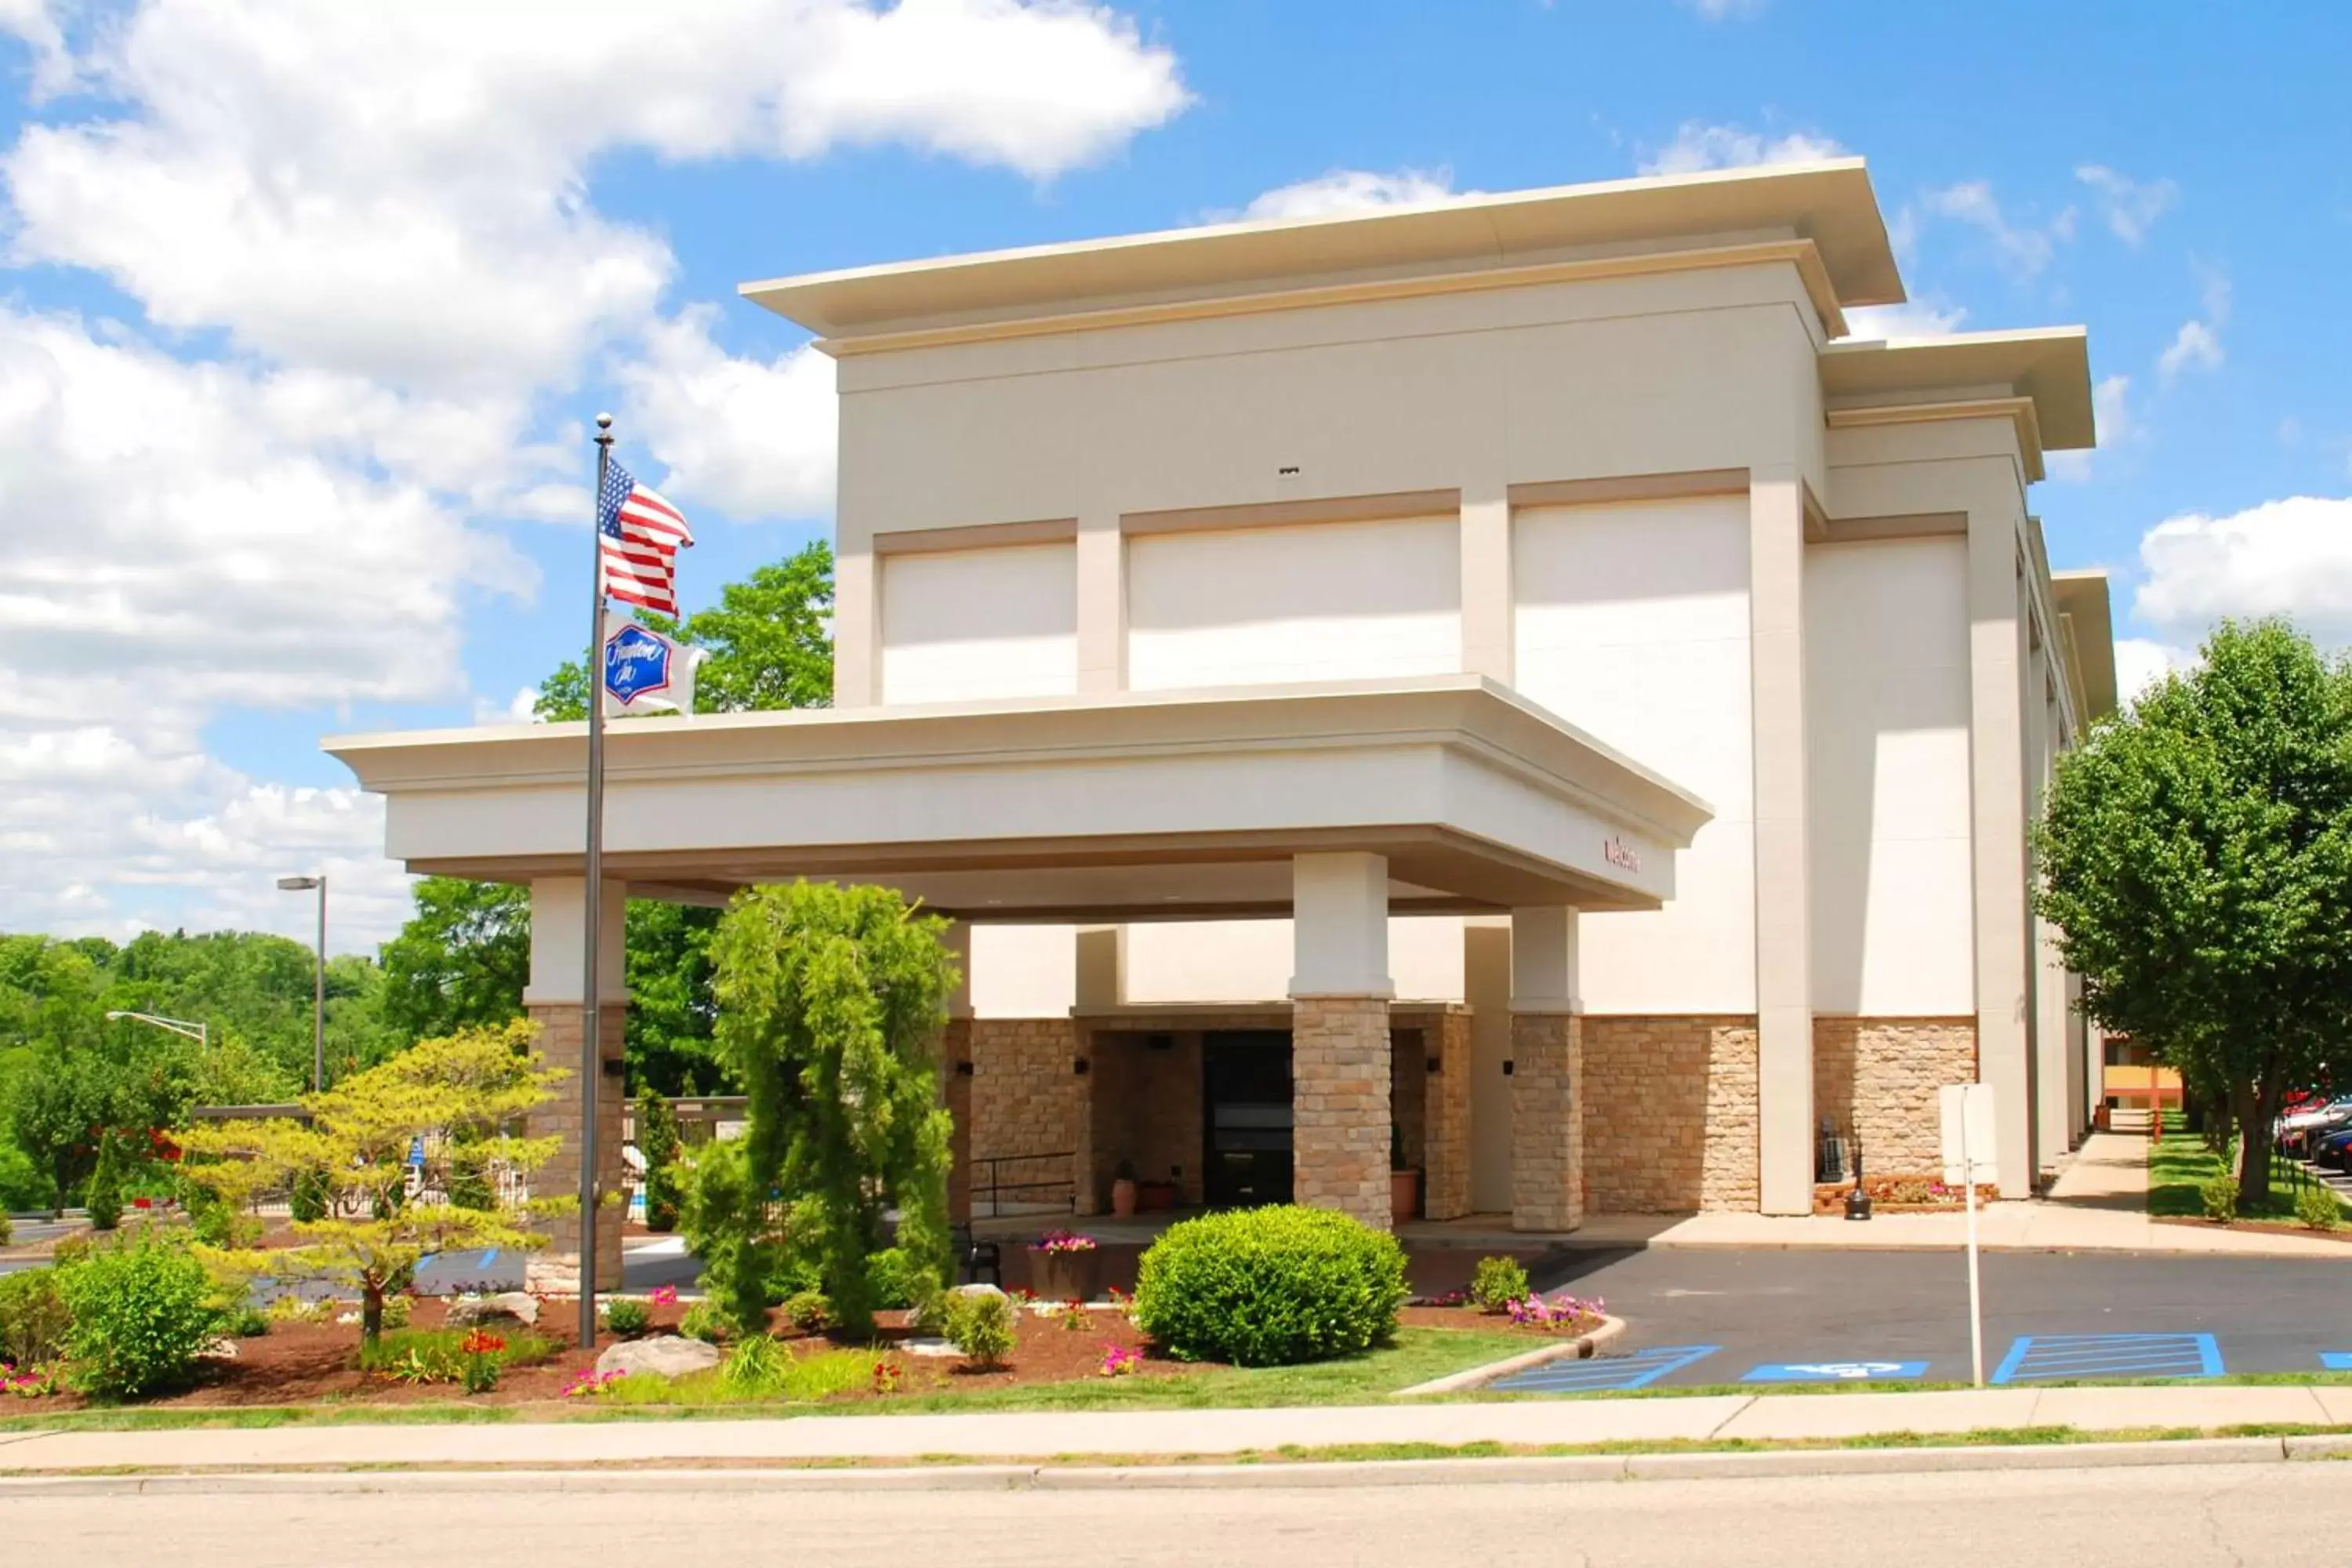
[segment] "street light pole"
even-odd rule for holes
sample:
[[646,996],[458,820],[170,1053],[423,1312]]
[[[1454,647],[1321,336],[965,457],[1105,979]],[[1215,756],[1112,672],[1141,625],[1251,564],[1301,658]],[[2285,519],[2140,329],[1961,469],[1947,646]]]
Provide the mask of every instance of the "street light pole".
[[197,1041],[201,1048],[208,1048],[208,1022],[175,1019],[131,1010],[110,1010],[102,1015],[107,1021],[131,1020],[144,1023]]
[[322,872],[313,876],[289,876],[278,879],[276,886],[282,891],[317,890],[317,916],[314,973],[314,1091],[323,1090],[323,1061],[324,979],[326,962],[326,930],[327,875]]

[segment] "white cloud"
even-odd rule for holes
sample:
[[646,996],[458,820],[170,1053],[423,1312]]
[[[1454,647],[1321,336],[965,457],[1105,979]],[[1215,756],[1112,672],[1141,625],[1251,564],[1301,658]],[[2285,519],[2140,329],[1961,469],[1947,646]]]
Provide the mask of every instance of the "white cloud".
[[1759,14],[1765,7],[1769,0],[1679,0],[1680,4],[1709,21],[1721,21],[1736,16],[1749,16]]
[[1671,143],[1642,161],[1638,172],[1647,176],[1683,174],[1712,169],[1818,161],[1846,156],[1846,150],[1833,139],[1808,132],[1790,132],[1774,138],[1731,125],[1713,125],[1695,121],[1683,122]]
[[2168,673],[2190,668],[2195,663],[2195,650],[2175,647],[2148,638],[2119,638],[2113,644],[2118,700],[2126,705],[2147,690]]
[[2100,379],[2093,387],[2093,409],[2098,445],[2095,449],[2053,451],[2045,455],[2045,466],[2051,477],[2068,482],[2085,482],[2092,477],[2094,458],[2100,452],[2111,452],[2137,442],[2142,434],[2130,397],[2132,377],[2120,372]]
[[1478,193],[1454,192],[1449,173],[1405,169],[1389,173],[1341,169],[1260,194],[1237,216],[1247,220],[1298,219],[1394,206],[1429,205]]
[[1173,56],[1100,6],[1009,0],[912,0],[883,11],[855,0],[715,0],[683,7],[614,6],[586,16],[551,5],[449,0],[393,6],[253,0],[246,5],[145,5],[121,29],[105,28],[82,69],[129,107],[124,118],[29,128],[5,162],[18,259],[93,268],[141,300],[153,321],[173,328],[225,327],[238,345],[273,357],[416,384],[564,377],[601,336],[644,319],[673,270],[667,247],[656,236],[604,219],[583,198],[585,170],[600,152],[637,145],[675,159],[752,153],[809,159],[843,144],[891,141],[1042,179],[1099,157],[1186,106]]
[[834,361],[806,346],[765,362],[727,354],[709,336],[718,312],[701,306],[656,326],[647,335],[642,354],[617,373],[626,398],[622,412],[633,439],[642,439],[668,468],[662,490],[682,505],[699,501],[738,517],[801,517],[830,513],[835,497],[837,416]]
[[2130,246],[2139,247],[2156,222],[2178,201],[2179,188],[2168,177],[2140,183],[2103,165],[2084,164],[2075,170],[2077,179],[2095,192],[2101,213],[2112,232]]
[[2045,268],[2053,258],[2058,246],[2073,239],[2075,221],[2073,207],[2062,209],[2055,216],[2041,226],[2015,224],[2004,212],[1988,183],[1979,179],[1930,191],[1922,199],[1929,213],[1975,227],[1989,243],[1995,259],[2008,271],[2020,278],[2031,279]]
[[2203,321],[2192,320],[2182,324],[2172,340],[2161,353],[2158,362],[2160,376],[2168,382],[2176,378],[2182,370],[2189,368],[2210,370],[2219,368],[2223,362],[2224,353],[2218,336]]
[[2144,535],[2139,554],[2145,577],[2135,597],[2134,615],[2174,647],[2194,645],[2217,618],[2285,615],[2328,646],[2352,645],[2352,499],[2299,496],[2270,501],[2221,518],[2191,513],[2166,520]]
[[1961,330],[1969,314],[1964,307],[1945,307],[1930,300],[1912,300],[1895,305],[1854,307],[1845,312],[1851,335],[1857,339],[1898,339],[1948,336]]
[[2159,376],[2168,384],[2186,369],[2216,370],[2222,364],[2225,355],[2219,333],[2229,319],[2231,304],[2231,289],[2225,275],[2210,271],[2205,274],[2202,291],[2203,317],[2184,322],[2158,359]]
[[535,722],[535,708],[539,693],[535,687],[522,687],[504,705],[477,695],[473,702],[473,719],[476,725],[500,725]]
[[744,517],[825,510],[831,499],[832,368],[803,350],[766,360],[729,355],[713,339],[714,310],[663,300],[679,269],[663,236],[597,211],[588,180],[600,157],[629,148],[664,159],[815,158],[844,146],[891,143],[1038,181],[1107,156],[1189,103],[1175,57],[1108,6],[1078,0],[716,0],[677,8],[531,0],[421,0],[403,6],[150,0],[69,30],[39,0],[0,0],[0,29],[31,44],[40,92],[76,89],[0,152],[8,260],[98,273],[144,312],[132,325],[0,303],[0,500],[12,561],[0,600],[0,774],[11,799],[0,837],[0,889],[10,924],[121,932],[142,922],[303,924],[268,884],[271,869],[330,868],[340,936],[382,938],[405,911],[404,877],[382,858],[378,805],[354,790],[292,788],[225,765],[205,752],[204,727],[229,710],[468,699],[459,660],[469,605],[535,592],[536,572],[496,531],[503,520],[583,521],[577,429],[547,429],[543,408],[593,367],[610,368],[634,426],[683,498]]

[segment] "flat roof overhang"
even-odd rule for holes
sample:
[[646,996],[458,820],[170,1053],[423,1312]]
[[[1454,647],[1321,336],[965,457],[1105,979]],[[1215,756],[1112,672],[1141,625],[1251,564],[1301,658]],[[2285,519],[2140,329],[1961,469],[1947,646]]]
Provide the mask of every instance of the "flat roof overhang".
[[866,267],[745,283],[738,292],[833,342],[927,326],[1003,321],[1121,304],[1202,299],[1345,279],[1491,268],[1540,257],[1666,247],[1716,235],[1786,232],[1814,245],[1837,302],[1846,305],[1900,302],[1905,296],[1887,234],[1863,160],[1853,159],[1722,170],[1454,198],[1433,204],[1288,219],[1251,221]]
[[[1186,920],[1288,915],[1294,854],[1355,849],[1388,856],[1392,910],[1402,913],[1486,912],[1559,902],[1593,910],[1654,909],[1674,893],[1674,856],[1712,816],[1703,801],[1505,689],[1475,676],[1441,677],[855,710],[746,713],[616,721],[607,728],[604,872],[644,896],[716,902],[745,885],[800,879],[882,882],[959,919],[1011,921]],[[415,871],[512,882],[582,873],[586,725],[576,722],[334,738],[323,744],[387,804],[387,853]]]

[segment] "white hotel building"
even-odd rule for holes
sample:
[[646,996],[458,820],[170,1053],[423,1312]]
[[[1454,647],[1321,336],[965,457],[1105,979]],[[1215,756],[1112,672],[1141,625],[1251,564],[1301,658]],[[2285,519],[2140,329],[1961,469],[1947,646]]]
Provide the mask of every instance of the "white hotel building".
[[[954,918],[970,972],[943,1044],[961,1150],[984,1183],[1057,1183],[1092,1213],[1123,1174],[1198,1204],[1295,1197],[1390,1221],[1392,1153],[1421,1173],[1416,1205],[1430,1218],[1506,1212],[1525,1231],[1572,1229],[1588,1211],[1810,1210],[1825,1125],[1887,1174],[1936,1169],[1937,1084],[1980,1078],[1996,1091],[2000,1187],[2018,1195],[2085,1127],[2099,1068],[2051,942],[2029,912],[2026,830],[2053,757],[2116,700],[2106,584],[2098,574],[2051,574],[2030,495],[2047,451],[2094,444],[2085,336],[2077,328],[1857,342],[1844,312],[1904,295],[1866,171],[1855,160],[1480,197],[1424,208],[1181,231],[753,283],[743,293],[812,330],[840,369],[836,705],[829,710],[632,721],[611,732],[605,871],[615,895],[718,901],[743,884],[803,876],[885,882]],[[530,1003],[556,1055],[578,1054],[582,726],[551,725],[345,739],[329,746],[389,802],[388,851],[415,868],[530,883],[538,911]],[[604,1056],[619,1053],[618,896],[610,898]]]

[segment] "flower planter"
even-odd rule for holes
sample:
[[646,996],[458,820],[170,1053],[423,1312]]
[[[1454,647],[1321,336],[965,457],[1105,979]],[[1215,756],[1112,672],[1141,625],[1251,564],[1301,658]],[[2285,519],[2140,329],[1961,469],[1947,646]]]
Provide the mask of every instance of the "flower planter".
[[1138,1184],[1131,1179],[1120,1178],[1113,1182],[1110,1191],[1110,1207],[1115,1217],[1130,1217],[1137,1212],[1139,1198]]
[[1416,1217],[1419,1208],[1419,1185],[1421,1173],[1418,1170],[1405,1169],[1391,1171],[1391,1206],[1392,1220],[1401,1220]]
[[1146,1213],[1171,1211],[1177,1205],[1179,1191],[1174,1182],[1144,1181],[1138,1184],[1139,1211]]
[[1052,1301],[1086,1300],[1092,1297],[1095,1274],[1095,1252],[1089,1251],[1034,1252],[1032,1256],[1034,1290],[1040,1299]]

